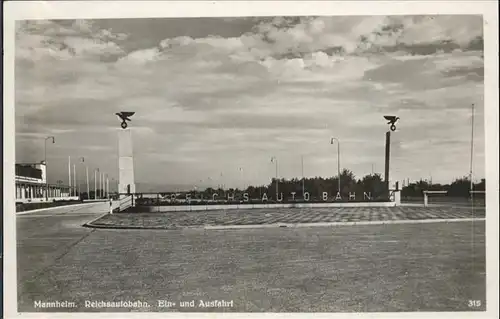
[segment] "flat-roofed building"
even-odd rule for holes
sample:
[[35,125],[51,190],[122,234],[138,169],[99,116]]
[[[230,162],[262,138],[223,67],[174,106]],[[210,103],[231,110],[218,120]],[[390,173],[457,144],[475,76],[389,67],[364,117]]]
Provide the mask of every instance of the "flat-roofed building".
[[16,198],[16,202],[41,202],[46,201],[46,192],[48,192],[48,200],[51,201],[75,199],[75,197],[70,197],[70,187],[65,185],[59,184],[56,185],[46,184],[47,177],[46,174],[46,166],[44,162],[39,163],[16,163],[15,168],[15,178]]

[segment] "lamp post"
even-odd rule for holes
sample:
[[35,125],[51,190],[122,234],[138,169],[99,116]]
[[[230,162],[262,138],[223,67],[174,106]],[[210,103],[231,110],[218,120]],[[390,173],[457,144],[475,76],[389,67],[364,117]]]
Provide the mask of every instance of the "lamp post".
[[76,164],[73,164],[73,180],[75,196],[78,190],[78,197],[80,197],[80,192],[78,188],[77,190],[77,186],[76,171]]
[[72,194],[71,187],[72,186],[71,179],[71,156],[69,156],[68,159],[68,172],[69,188],[69,196],[70,198]]
[[470,193],[471,201],[473,201],[473,160],[474,140],[474,104],[472,104],[472,110],[471,108],[472,113],[471,124],[471,141],[470,160]]
[[275,168],[276,184],[276,201],[278,198],[279,189],[278,184],[278,161],[276,157],[274,156],[270,159],[272,160],[270,161],[275,163]]
[[[87,194],[87,198],[90,199],[90,194],[89,183],[88,170],[88,166],[85,164],[86,177]],[[84,157],[80,157],[82,165],[84,163],[86,162],[85,161]]]
[[86,174],[87,190],[87,198],[90,199],[90,189],[89,180],[88,169],[88,165],[86,165]]
[[94,170],[94,199],[97,199],[97,172],[99,172],[99,168],[98,168]]
[[301,155],[301,165],[302,181],[302,193],[303,197],[305,193],[305,184],[304,167],[304,157],[305,156]]
[[331,140],[331,144],[333,145],[335,140],[337,143],[337,152],[338,176],[338,193],[342,192],[341,191],[340,173],[340,142],[338,138],[334,137],[332,137]]
[[114,193],[115,186],[114,188],[115,181],[115,178],[111,178],[111,185],[113,188],[112,193]]
[[103,198],[103,172],[100,172],[99,175],[99,198]]
[[242,167],[240,167],[239,169],[240,175],[240,177],[242,190],[243,192],[245,187],[244,182],[244,175],[243,177],[244,172]]
[[105,196],[107,200],[109,197],[109,179],[107,173],[105,176]]
[[44,156],[45,174],[45,193],[46,201],[48,201],[48,176],[47,171],[48,173],[47,166],[47,142],[48,140],[52,140],[52,144],[56,143],[55,142],[55,140],[54,136],[48,136],[50,137],[46,137],[44,143]]

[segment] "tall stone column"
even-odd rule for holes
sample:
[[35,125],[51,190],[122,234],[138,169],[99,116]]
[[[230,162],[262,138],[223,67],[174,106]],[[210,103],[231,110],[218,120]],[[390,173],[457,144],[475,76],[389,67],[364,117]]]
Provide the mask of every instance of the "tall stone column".
[[118,190],[120,194],[131,193],[135,193],[134,165],[133,151],[131,130],[128,128],[123,129],[119,129],[118,133],[119,159],[119,188]]
[[390,144],[391,132],[387,130],[386,135],[385,154],[385,173],[384,180],[386,191],[388,196],[390,196],[390,183],[389,179],[390,165]]

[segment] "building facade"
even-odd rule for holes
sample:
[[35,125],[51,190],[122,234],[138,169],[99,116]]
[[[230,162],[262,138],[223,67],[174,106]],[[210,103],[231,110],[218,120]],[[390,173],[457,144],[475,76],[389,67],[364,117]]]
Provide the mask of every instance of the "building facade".
[[63,185],[47,185],[46,166],[42,161],[41,163],[35,163],[15,164],[15,177],[16,199],[17,203],[52,201],[75,199],[70,196],[70,187]]

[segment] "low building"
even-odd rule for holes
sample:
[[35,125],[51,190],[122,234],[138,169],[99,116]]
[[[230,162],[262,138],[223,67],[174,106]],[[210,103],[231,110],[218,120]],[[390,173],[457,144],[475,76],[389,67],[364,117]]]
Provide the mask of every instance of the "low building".
[[16,202],[20,202],[24,203],[29,202],[37,202],[54,201],[76,199],[78,197],[70,197],[70,187],[63,185],[58,185],[46,184],[47,177],[46,176],[46,166],[44,162],[39,163],[17,163],[15,166],[15,178],[16,198]]

